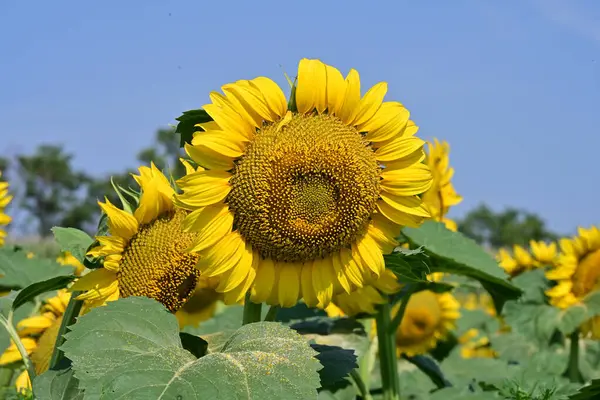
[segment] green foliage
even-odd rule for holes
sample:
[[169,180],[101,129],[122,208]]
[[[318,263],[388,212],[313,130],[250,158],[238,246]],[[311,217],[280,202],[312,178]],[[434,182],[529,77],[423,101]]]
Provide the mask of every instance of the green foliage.
[[321,388],[327,390],[334,391],[344,387],[349,383],[346,378],[352,370],[358,367],[356,362],[357,358],[353,350],[344,349],[337,346],[331,346],[319,344],[311,344],[311,346],[318,354],[314,357],[324,366],[319,372]]
[[316,397],[316,390],[319,386],[319,376],[317,372],[321,367],[315,358],[316,354],[300,336],[288,328],[276,323],[265,322],[245,325],[236,331],[227,341],[219,352],[210,353],[198,359],[182,347],[175,317],[167,312],[162,305],[150,299],[133,297],[118,300],[82,316],[67,335],[63,348],[67,357],[73,362],[73,369],[82,389],[98,394],[100,398],[117,398],[126,394],[128,399],[173,398],[180,396],[187,399],[274,398],[306,399]]
[[73,372],[70,368],[63,370],[49,370],[36,377],[33,382],[33,391],[36,399],[41,400],[84,400],[84,393],[79,388],[79,381],[73,376]]
[[54,261],[46,259],[35,258],[28,258],[26,254],[22,252],[7,248],[0,248],[0,273],[3,273],[0,277],[0,288],[17,289],[24,288],[34,283],[40,282],[62,276],[70,276],[73,272],[73,268],[69,266],[62,266]]
[[458,230],[481,245],[488,246],[493,248],[508,247],[515,245],[527,246],[530,240],[543,241],[552,241],[557,239],[557,234],[551,231],[546,227],[545,223],[538,215],[526,211],[513,208],[508,208],[500,212],[495,212],[485,205],[480,206],[468,212],[466,216],[458,222]]
[[450,231],[440,222],[428,221],[418,228],[404,228],[403,233],[414,247],[423,246],[430,259],[430,272],[445,272],[458,275],[463,275],[478,280],[493,298],[496,309],[500,311],[505,301],[520,297],[521,291],[506,280],[506,275],[491,256],[473,241],[459,233]]
[[30,285],[19,291],[12,304],[12,309],[15,310],[30,301],[34,300],[38,296],[45,293],[65,288],[76,276],[71,275],[66,276],[57,276],[41,282],[37,282]]
[[195,125],[212,121],[212,119],[203,109],[192,110],[184,111],[182,115],[176,119],[178,122],[175,132],[180,134],[180,147],[184,147],[185,143],[190,143],[193,137],[193,133],[198,130]]
[[570,397],[569,396],[569,400],[595,400],[600,398],[600,379],[596,379],[589,384],[582,388],[575,394]]
[[94,240],[86,233],[78,229],[72,228],[53,227],[52,232],[56,240],[60,247],[61,251],[69,251],[79,262],[84,262],[88,248],[91,246]]

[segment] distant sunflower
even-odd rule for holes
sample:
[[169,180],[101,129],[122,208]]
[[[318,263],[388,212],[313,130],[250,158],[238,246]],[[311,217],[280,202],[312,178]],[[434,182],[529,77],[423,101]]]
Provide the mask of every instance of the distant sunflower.
[[172,199],[174,191],[166,177],[152,164],[150,168],[143,166],[139,168],[140,175],[132,175],[140,186],[142,192],[137,209],[132,213],[119,209],[107,200],[99,205],[107,216],[110,235],[96,237],[100,245],[88,253],[96,257],[104,257],[103,268],[93,270],[76,281],[70,290],[86,291],[77,298],[86,301],[87,307],[99,306],[122,297],[135,296],[144,296],[157,300],[172,312],[177,311],[189,299],[196,287],[198,280],[198,272],[194,267],[198,260],[198,255],[185,252],[197,237],[196,233],[183,232],[182,228],[187,212],[173,207]]
[[[39,315],[37,315],[24,319],[17,324],[17,329],[22,342],[29,355],[35,369],[36,374],[40,374],[48,370],[49,364],[62,320],[66,308],[70,299],[70,294],[63,290],[61,290],[53,297],[46,300],[40,309]],[[10,345],[0,357],[0,365],[2,366],[22,360],[21,355],[13,341]],[[15,382],[18,392],[26,391],[31,389],[31,383],[26,369],[18,377]]]
[[70,266],[74,267],[74,274],[78,276],[82,274],[85,269],[85,267],[78,259],[73,256],[70,252],[66,251],[61,254],[56,260],[60,264],[66,266]]
[[[578,235],[570,239],[561,239],[560,244],[561,250],[556,267],[546,272],[546,278],[556,282],[555,286],[546,291],[552,305],[564,309],[581,303],[586,296],[600,288],[600,230],[595,226],[589,229],[579,228]],[[595,339],[600,339],[600,317],[596,317],[584,324],[583,333],[588,334]]]
[[[458,338],[460,349],[460,353],[463,358],[492,358],[496,356],[495,351],[491,348],[488,336],[484,333],[476,329],[470,329]],[[498,316],[491,297],[487,292],[475,293],[455,294],[455,295],[462,309],[473,311],[480,310],[493,317]]]
[[213,278],[207,278],[200,276],[195,290],[188,301],[175,313],[181,329],[186,326],[198,326],[200,323],[213,317],[217,308],[218,302],[223,299],[223,295],[219,293],[215,290],[218,285],[218,281]]
[[409,111],[399,102],[382,102],[388,88],[385,82],[378,83],[361,98],[359,73],[352,69],[345,80],[338,70],[317,60],[302,59],[299,64],[298,79],[290,109],[282,91],[274,81],[264,77],[231,83],[222,87],[224,95],[213,91],[210,95],[212,103],[203,107],[215,122],[198,125],[203,131],[195,133],[191,145],[186,145],[187,154],[205,170],[188,174],[177,182],[184,193],[177,196],[177,205],[192,212],[185,220],[186,229],[199,234],[189,250],[200,255],[198,269],[208,276],[219,276],[223,285],[217,289],[240,300],[250,290],[253,301],[291,307],[302,297],[309,306],[326,306],[336,292],[350,292],[361,287],[370,274],[380,275],[385,269],[383,254],[400,232],[400,225],[417,226],[430,215],[419,196],[431,186],[431,173],[424,163],[424,142],[414,135],[418,129],[409,118]]
[[440,143],[436,138],[433,143],[428,143],[428,152],[426,162],[432,172],[433,178],[433,185],[422,197],[428,208],[433,219],[444,223],[449,230],[457,231],[457,225],[452,219],[445,218],[450,208],[462,202],[462,197],[456,193],[455,189],[451,181],[454,174],[454,169],[450,167],[449,158],[450,147],[446,141]]
[[[13,196],[9,194],[8,189],[9,185],[8,182],[0,181],[0,246],[4,245],[6,235],[6,231],[1,227],[8,225],[11,221],[11,217],[4,213],[5,209],[13,198]],[[2,176],[2,172],[0,170],[0,177]]]
[[508,274],[512,277],[519,275],[524,272],[545,266],[554,266],[557,261],[557,248],[556,243],[547,243],[540,241],[536,241],[530,240],[530,249],[528,250],[518,245],[514,245],[512,255],[508,250],[501,248],[498,252],[496,257],[499,264],[505,271]]
[[[401,323],[396,333],[396,347],[398,354],[405,354],[409,356],[426,353],[437,345],[438,341],[444,339],[455,326],[455,322],[460,317],[459,304],[451,293],[436,293],[429,291],[422,291],[414,294],[410,297]],[[394,312],[400,307],[396,305]]]

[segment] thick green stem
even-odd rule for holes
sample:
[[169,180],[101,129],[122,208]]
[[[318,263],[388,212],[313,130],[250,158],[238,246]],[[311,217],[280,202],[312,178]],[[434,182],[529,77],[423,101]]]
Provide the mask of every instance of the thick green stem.
[[371,400],[372,398],[362,378],[356,369],[355,369],[351,371],[350,375],[359,393],[363,400]]
[[12,324],[2,315],[0,315],[0,323],[4,326],[10,337],[15,344],[20,354],[24,364],[28,372],[30,380],[33,381],[36,375],[34,367],[24,346],[16,330]]
[[245,299],[243,315],[243,322],[242,320],[243,326],[247,324],[261,321],[262,303],[257,304],[252,302],[250,299],[249,293]]
[[396,332],[400,325],[406,310],[412,291],[408,290],[402,298],[401,301],[400,307],[398,311],[394,317],[391,323],[389,329],[389,333],[394,336]]
[[579,369],[579,331],[577,330],[570,334],[570,347],[568,367],[566,373],[568,379],[575,383],[582,383],[583,381],[582,376]]
[[279,312],[280,307],[276,305],[272,306],[271,305],[264,319],[264,321],[275,321],[277,314],[278,310]]
[[379,350],[380,368],[382,381],[384,400],[399,400],[399,384],[397,370],[397,366],[396,351],[394,343],[394,335],[390,333],[390,327],[391,323],[390,316],[390,306],[388,301],[381,305],[376,316],[377,333]]
[[65,342],[64,336],[67,332],[68,327],[74,323],[80,312],[83,305],[83,300],[76,300],[76,298],[81,292],[76,291],[71,294],[70,299],[62,319],[57,335],[53,352],[49,365],[49,369],[55,369],[59,363],[64,357],[64,352],[58,348]]

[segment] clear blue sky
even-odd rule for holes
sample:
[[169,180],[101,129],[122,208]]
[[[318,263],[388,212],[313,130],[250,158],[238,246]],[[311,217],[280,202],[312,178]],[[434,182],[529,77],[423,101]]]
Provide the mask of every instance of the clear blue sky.
[[134,167],[137,150],[150,144],[157,128],[172,123],[181,111],[199,107],[208,102],[208,93],[231,81],[265,75],[285,85],[280,64],[292,76],[301,57],[318,58],[343,70],[358,69],[365,87],[383,79],[389,83],[388,98],[405,103],[425,138],[439,137],[451,143],[456,187],[466,200],[452,212],[455,217],[483,201],[498,209],[508,205],[534,210],[544,217],[552,228],[569,234],[578,225],[600,223],[600,170],[597,162],[600,151],[600,9],[598,1],[554,0],[473,1],[300,1],[295,3],[276,1],[36,1],[4,0],[0,2],[0,119],[2,126],[0,149],[4,155],[32,151],[39,143],[61,143],[75,155],[75,165],[97,174]]

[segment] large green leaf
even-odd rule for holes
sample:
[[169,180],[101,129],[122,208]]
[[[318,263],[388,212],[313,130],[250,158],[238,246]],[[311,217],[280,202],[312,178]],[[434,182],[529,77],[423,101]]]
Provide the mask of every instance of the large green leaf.
[[600,379],[593,380],[589,385],[582,388],[575,394],[568,398],[571,400],[597,400],[600,396]]
[[26,303],[32,300],[39,295],[52,291],[65,288],[69,283],[75,279],[75,275],[69,275],[65,276],[58,276],[41,282],[37,282],[30,285],[19,291],[12,304],[12,309],[14,310],[20,307]]
[[507,276],[491,255],[475,242],[458,232],[453,232],[449,230],[441,223],[433,221],[427,221],[418,228],[404,228],[403,233],[413,246],[423,246],[426,252],[431,258],[431,272],[443,272],[470,277],[479,281],[492,297],[497,310],[500,312],[505,301],[518,298],[522,291],[507,281]]
[[83,263],[86,257],[87,250],[94,241],[88,234],[78,229],[61,227],[53,227],[52,230],[56,241],[59,245],[62,251],[68,251],[78,260]]
[[80,400],[84,398],[83,392],[79,388],[79,381],[73,376],[73,372],[70,368],[65,370],[49,370],[36,377],[33,382],[33,389],[36,400]]
[[41,282],[59,276],[67,276],[73,274],[73,268],[69,266],[62,266],[52,260],[40,258],[28,258],[24,252],[16,251],[6,248],[0,248],[0,274],[3,274],[0,278],[0,287],[3,288],[17,289],[24,288],[34,283]]
[[357,358],[353,350],[345,349],[338,346],[333,346],[318,344],[311,344],[311,347],[319,353],[316,357],[324,367],[319,371],[321,386],[322,389],[329,390],[333,392],[342,388],[351,383],[346,379],[352,370],[358,367],[356,362]]
[[193,136],[194,131],[201,130],[195,127],[196,124],[205,123],[213,120],[212,119],[207,112],[201,109],[196,109],[194,110],[184,111],[180,117],[176,118],[178,122],[177,127],[175,132],[180,134],[180,147],[184,147],[185,143],[191,143]]
[[243,326],[232,335],[218,352],[208,354],[198,359],[182,347],[176,318],[159,303],[147,298],[131,297],[111,302],[107,306],[94,309],[80,318],[67,335],[63,348],[67,357],[73,362],[73,369],[82,389],[96,395],[89,398],[108,399],[122,398],[133,399],[175,398],[188,399],[275,399],[279,398],[300,399],[316,398],[319,385],[319,370],[321,366],[315,357],[316,353],[299,334],[279,323],[263,322]]

